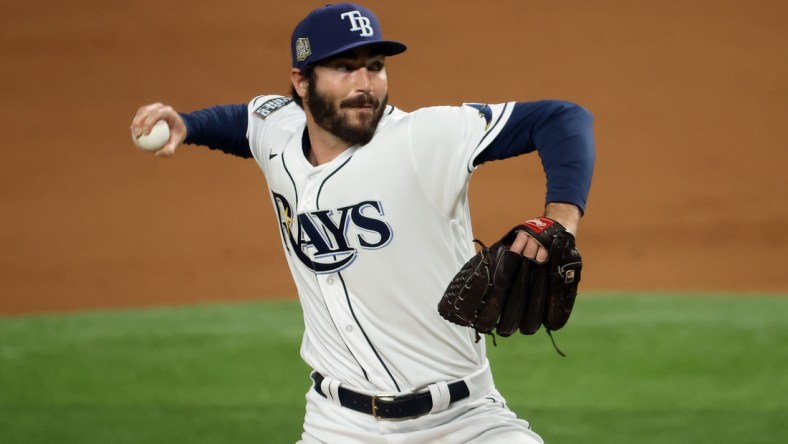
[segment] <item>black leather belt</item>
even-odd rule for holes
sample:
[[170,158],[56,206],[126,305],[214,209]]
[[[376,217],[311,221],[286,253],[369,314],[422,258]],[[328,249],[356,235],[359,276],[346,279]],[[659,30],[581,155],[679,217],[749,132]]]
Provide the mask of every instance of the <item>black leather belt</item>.
[[[398,419],[419,417],[430,412],[433,406],[432,397],[429,391],[395,396],[383,395],[372,396],[359,393],[343,387],[339,385],[338,392],[340,403],[343,407],[359,412],[371,415],[379,419]],[[466,383],[461,380],[448,385],[451,403],[467,398],[470,394]],[[321,388],[321,384],[324,378],[321,374],[313,371],[312,376],[315,391],[322,396],[326,397]]]

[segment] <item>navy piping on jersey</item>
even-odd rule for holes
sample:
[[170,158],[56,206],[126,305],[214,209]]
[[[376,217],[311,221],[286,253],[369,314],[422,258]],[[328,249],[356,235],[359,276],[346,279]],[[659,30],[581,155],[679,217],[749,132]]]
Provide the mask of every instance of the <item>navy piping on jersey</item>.
[[[284,155],[281,155],[279,161],[281,161],[284,169],[292,184],[294,189],[294,193],[296,197],[296,209],[297,205],[298,195],[297,188],[292,176],[290,173],[284,160]],[[280,225],[279,231],[282,236],[282,238],[285,250],[289,253],[291,252],[290,248],[290,244],[285,233],[283,228]],[[279,205],[275,204],[275,210],[277,213],[277,217],[280,222],[283,220],[281,212]],[[273,190],[272,192],[272,197],[276,194]],[[293,217],[295,215],[289,215],[289,217]]]
[[[321,184],[318,190],[316,197],[316,209],[320,211],[320,197],[322,190],[324,186],[330,178],[346,165],[351,159],[353,155],[351,155],[338,167],[325,178]],[[327,232],[324,226],[323,231],[325,235],[325,239],[330,242],[331,235]]]
[[357,326],[358,326],[371,349],[379,361],[394,384],[397,391],[401,391],[401,390],[397,382],[393,376],[390,370],[381,357],[358,320],[354,311],[344,279],[341,272],[336,272],[342,283],[348,306]]
[[[296,183],[291,173],[290,172],[286,162],[284,152],[283,152],[281,156],[281,161],[286,172],[288,177],[293,185],[294,193],[296,201],[296,208],[298,208],[298,204],[299,192],[298,194]],[[367,372],[355,356],[350,349],[347,344],[344,344],[349,353],[353,358],[357,364],[364,375],[365,379],[369,381],[369,378]],[[337,326],[336,322],[328,310],[329,315],[336,330],[339,331],[339,327]],[[285,245],[289,251],[289,244],[286,238],[284,240]],[[299,232],[301,230],[300,225],[298,227]],[[291,215],[291,217],[295,217],[297,215]],[[347,296],[347,292],[345,288],[345,292]],[[343,288],[344,286],[344,280],[343,282]],[[342,166],[346,163],[345,161]],[[358,324],[357,318],[356,323]],[[300,233],[298,235],[300,238]],[[321,188],[322,190],[322,183]],[[351,310],[352,313],[352,307]],[[355,320],[355,314],[354,317]]]
[[[295,198],[295,208],[297,213],[298,205],[299,193],[297,189],[297,184],[287,166],[285,159],[285,153],[283,152],[280,156],[282,160],[283,167],[286,173],[292,184]],[[296,214],[294,214],[290,217],[296,217]]]
[[[496,122],[492,124],[481,141],[477,144],[477,148],[482,145],[487,138],[492,132],[492,131],[500,122],[503,116],[506,112],[507,108],[510,104],[506,103],[502,112],[498,116]],[[481,152],[477,157],[477,158],[481,156]],[[487,151],[489,147],[484,150]],[[470,170],[469,168],[469,172],[473,172]],[[506,128],[506,125],[503,127]],[[497,138],[492,141],[497,139]]]
[[316,207],[319,211],[320,207],[320,197],[324,186],[330,178],[340,170],[352,159],[353,155],[351,154],[343,163],[326,177],[321,184],[318,191],[316,198]]
[[[345,347],[360,369],[365,379],[369,382],[369,377],[367,372],[358,359],[353,353],[347,344],[348,343],[344,343]],[[297,209],[298,195],[297,190],[292,176],[286,166],[283,159],[282,161],[284,166],[293,185],[296,192],[296,207]],[[323,301],[324,305],[334,326],[337,331],[339,331],[339,327],[327,306],[324,299]],[[328,178],[337,171],[334,171],[325,179],[321,185],[320,190]],[[316,208],[319,209],[319,206],[317,202],[320,199],[316,199]],[[304,132],[304,139],[309,140],[306,136],[306,129]],[[347,162],[346,160],[340,167],[344,166]],[[326,236],[326,240],[330,238],[329,236]],[[284,152],[281,157],[284,158]],[[345,293],[347,296],[347,292],[345,288]],[[299,231],[301,229],[299,224]],[[344,280],[343,282],[343,289],[344,287]],[[356,321],[357,325],[358,323],[357,319]],[[319,191],[318,194],[319,197]],[[300,232],[299,235],[300,238]],[[352,313],[352,307],[351,310]],[[354,317],[355,320],[355,314]]]
[[[398,391],[400,391],[400,387],[386,364],[381,357],[360,323],[354,311],[344,279],[341,272],[336,272],[342,283],[348,307],[358,328],[360,329],[365,339],[373,352],[391,379]],[[319,202],[321,193],[324,186],[328,181],[332,177],[340,170],[349,163],[353,156],[352,155],[347,159],[326,177],[322,182],[318,190],[316,198],[316,209],[320,211],[320,204]],[[351,351],[351,354],[359,365],[367,380],[369,380],[366,371]],[[334,328],[338,328],[336,323]]]
[[[369,377],[366,371],[356,357],[352,352],[347,344],[343,340],[343,344],[348,352],[354,360],[362,372],[365,379],[369,382]],[[322,301],[326,310],[326,312],[331,320],[336,330],[339,331],[339,328],[326,303],[324,298]]]

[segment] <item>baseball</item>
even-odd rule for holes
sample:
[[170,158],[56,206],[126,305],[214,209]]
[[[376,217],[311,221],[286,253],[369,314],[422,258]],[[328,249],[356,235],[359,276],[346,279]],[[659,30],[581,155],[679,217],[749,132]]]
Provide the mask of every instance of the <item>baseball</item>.
[[152,128],[149,134],[144,134],[137,138],[132,132],[132,139],[135,145],[139,148],[148,151],[156,151],[160,149],[165,145],[169,138],[170,134],[169,128],[167,122],[163,120],[159,120]]

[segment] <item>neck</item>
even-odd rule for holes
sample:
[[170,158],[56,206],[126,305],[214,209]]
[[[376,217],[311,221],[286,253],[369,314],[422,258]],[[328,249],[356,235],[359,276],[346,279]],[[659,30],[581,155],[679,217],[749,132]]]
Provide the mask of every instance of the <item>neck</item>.
[[314,120],[309,112],[307,112],[307,132],[306,137],[308,138],[309,150],[304,153],[308,161],[314,166],[324,164],[329,162],[351,147],[352,145],[340,139],[333,134],[319,126]]

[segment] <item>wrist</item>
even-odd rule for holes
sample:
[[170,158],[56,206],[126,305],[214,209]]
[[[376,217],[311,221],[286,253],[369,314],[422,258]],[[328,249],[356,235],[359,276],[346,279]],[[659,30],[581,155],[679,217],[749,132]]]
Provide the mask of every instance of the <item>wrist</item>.
[[570,233],[576,236],[582,214],[581,210],[576,205],[567,203],[555,202],[547,203],[545,210],[545,216],[558,222]]

